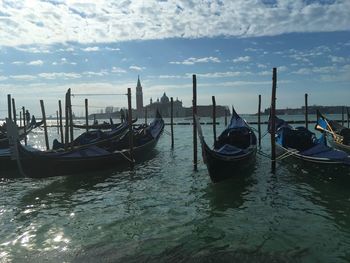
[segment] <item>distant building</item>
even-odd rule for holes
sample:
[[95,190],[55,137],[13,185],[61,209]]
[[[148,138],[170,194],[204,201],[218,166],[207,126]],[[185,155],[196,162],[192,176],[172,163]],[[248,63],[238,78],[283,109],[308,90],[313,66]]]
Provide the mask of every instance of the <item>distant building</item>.
[[139,76],[138,75],[138,79],[136,89],[136,109],[139,114],[141,114],[143,111],[143,95],[142,88]]
[[[159,110],[160,114],[164,117],[170,117],[171,113],[171,103],[165,92],[159,101],[159,97],[156,102],[153,102],[151,97],[150,102],[150,104],[145,106],[146,109],[147,107],[147,111],[148,115],[153,116],[157,109]],[[176,117],[181,117],[185,116],[186,109],[182,105],[182,101],[179,101],[178,98],[177,99],[173,101],[173,116]]]

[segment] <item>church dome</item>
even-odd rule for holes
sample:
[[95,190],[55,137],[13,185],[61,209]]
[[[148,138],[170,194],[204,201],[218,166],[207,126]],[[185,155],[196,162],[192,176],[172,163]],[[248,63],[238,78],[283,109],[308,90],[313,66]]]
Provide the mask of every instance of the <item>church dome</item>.
[[169,98],[167,97],[165,91],[163,95],[161,98],[161,103],[169,103]]

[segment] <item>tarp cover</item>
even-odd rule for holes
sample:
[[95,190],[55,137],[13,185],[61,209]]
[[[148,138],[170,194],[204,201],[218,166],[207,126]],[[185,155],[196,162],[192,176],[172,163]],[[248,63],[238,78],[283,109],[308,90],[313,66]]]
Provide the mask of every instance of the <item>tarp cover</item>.
[[316,157],[321,158],[327,158],[331,160],[345,160],[348,156],[345,152],[337,150],[334,149],[321,143],[317,144],[313,147],[305,151],[301,152],[300,153],[300,154],[308,156]]

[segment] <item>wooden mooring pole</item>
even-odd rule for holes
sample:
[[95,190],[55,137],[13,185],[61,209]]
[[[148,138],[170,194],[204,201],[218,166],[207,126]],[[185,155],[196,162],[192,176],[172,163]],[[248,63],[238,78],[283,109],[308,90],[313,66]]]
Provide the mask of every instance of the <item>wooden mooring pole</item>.
[[23,121],[24,133],[25,134],[24,139],[25,145],[27,145],[27,141],[26,128],[27,122],[26,124],[25,112],[25,108],[23,105],[22,109],[23,115],[22,113],[23,117]]
[[[73,120],[73,116],[71,100],[71,90],[69,87],[68,92],[68,98],[69,104],[68,102],[69,108],[68,107],[69,113],[69,118],[70,138],[70,142],[73,142],[74,138],[74,133]],[[72,146],[73,148],[73,143]]]
[[64,141],[63,125],[62,116],[62,107],[61,100],[58,101],[59,105],[59,126],[61,138],[61,142],[63,145]]
[[308,95],[309,94],[305,93],[305,126],[307,130],[308,128]]
[[89,130],[88,124],[89,126],[88,117],[88,99],[85,99],[85,118],[86,128],[86,132],[90,131]]
[[20,111],[20,127],[22,127],[22,111]]
[[342,106],[342,126],[344,126],[344,118],[345,108],[346,107]]
[[171,120],[170,118],[171,124],[171,148],[174,149],[174,136],[173,121],[173,97],[171,97]]
[[65,150],[69,149],[68,148],[69,140],[69,96],[70,96],[68,92],[68,90],[65,96]]
[[349,128],[350,127],[349,120],[350,116],[349,107],[347,107],[347,127]]
[[193,98],[192,102],[193,124],[193,167],[194,171],[197,171],[197,162],[198,164],[197,157],[197,127],[195,119],[195,117],[197,114],[197,83],[196,76],[194,73],[193,78]]
[[226,108],[225,111],[225,128],[227,125],[227,114],[228,108]]
[[59,113],[57,109],[56,111],[56,120],[57,130],[57,134],[60,134],[59,117]]
[[129,144],[130,162],[130,168],[133,169],[134,165],[134,160],[133,143],[133,137],[132,120],[132,112],[131,95],[131,88],[129,88],[127,89],[128,103],[128,117],[129,135]]
[[17,126],[17,116],[16,111],[15,100],[16,99],[12,98],[12,103],[13,117],[14,122]]
[[147,107],[145,107],[145,124],[147,124],[147,116],[148,112],[147,111]]
[[47,130],[46,117],[45,112],[44,101],[42,100],[40,100],[41,109],[42,113],[42,118],[44,127],[44,131],[45,139],[46,149],[49,150],[49,146],[48,135]]
[[277,69],[275,68],[273,68],[272,87],[271,106],[271,153],[271,168],[273,173],[275,173],[276,165],[276,155],[275,136],[275,125],[276,117],[275,119],[276,101],[276,97],[277,77]]
[[259,95],[258,100],[258,144],[260,148],[261,145],[261,95]]
[[12,120],[12,116],[11,103],[11,95],[9,94],[7,95],[8,105],[8,117],[11,121]]
[[216,139],[216,105],[215,96],[212,96],[212,105],[213,103],[212,110],[213,126],[213,133],[214,143],[215,145]]

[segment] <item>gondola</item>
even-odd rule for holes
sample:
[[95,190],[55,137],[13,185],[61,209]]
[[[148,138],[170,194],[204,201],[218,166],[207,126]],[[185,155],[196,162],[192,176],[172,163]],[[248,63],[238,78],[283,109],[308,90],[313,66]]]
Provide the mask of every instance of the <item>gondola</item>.
[[336,148],[348,152],[346,153],[350,153],[350,129],[343,126],[336,121],[332,120],[330,120],[320,113],[320,111],[317,111],[317,122],[315,128],[315,129],[325,133],[328,140],[332,146]]
[[127,167],[132,162],[136,162],[150,155],[164,129],[164,122],[159,113],[156,118],[148,126],[143,129],[143,138],[142,143],[134,147],[134,160],[131,160],[129,149],[124,149],[118,150],[110,148],[102,148],[95,145],[83,148],[73,149],[66,151],[29,151],[19,143],[16,128],[12,121],[8,120],[9,137],[10,141],[13,145],[11,149],[13,157],[16,159],[20,173],[28,177],[37,178],[67,175],[74,175],[86,172],[102,170],[113,168],[118,168]]
[[[96,130],[112,130],[118,128],[124,122],[118,123],[117,123],[109,122],[111,123],[105,122],[98,124],[85,125],[87,124],[73,124],[73,126],[74,128],[83,129]],[[136,118],[132,120],[132,124],[133,123],[137,122],[138,119]]]
[[276,151],[279,156],[279,159],[290,157],[296,158],[311,164],[324,165],[350,165],[350,157],[343,151],[335,149],[327,145],[327,141],[323,133],[318,139],[316,135],[305,127],[298,127],[294,128],[282,119],[275,117],[276,121]]
[[242,119],[232,108],[232,116],[229,124],[214,143],[214,147],[211,149],[205,141],[199,121],[196,115],[196,122],[198,129],[198,133],[202,149],[202,156],[205,164],[206,164],[210,177],[213,182],[218,182],[228,178],[237,176],[243,173],[247,167],[251,166],[255,158],[257,146],[257,140],[254,132],[244,119]]
[[76,147],[88,147],[93,145],[98,146],[104,148],[108,147],[112,142],[118,140],[127,132],[128,128],[128,122],[123,122],[116,127],[110,131],[93,130],[85,132],[80,135],[67,145],[63,144],[65,143],[59,142],[56,138],[53,142],[53,150]]
[[[19,127],[18,130],[19,135],[19,139],[22,140],[33,130],[38,127],[40,127],[43,123],[43,121],[37,122],[33,115],[32,121],[25,127]],[[0,131],[0,149],[8,149],[9,147],[9,142],[7,136],[6,123],[2,125]]]

